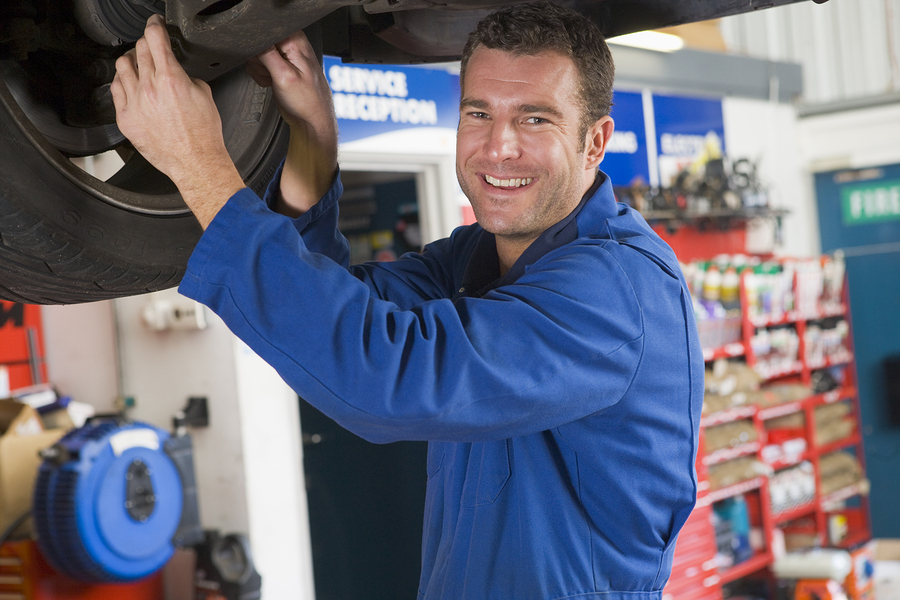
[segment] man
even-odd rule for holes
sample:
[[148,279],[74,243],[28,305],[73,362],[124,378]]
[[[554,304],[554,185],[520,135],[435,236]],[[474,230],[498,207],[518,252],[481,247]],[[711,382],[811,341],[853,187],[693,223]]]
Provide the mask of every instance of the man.
[[300,33],[260,56],[248,67],[259,83],[271,85],[293,136],[285,164],[262,203],[241,181],[224,150],[217,117],[205,85],[191,81],[176,64],[161,22],[152,20],[134,52],[121,59],[113,89],[121,129],[145,156],[173,179],[206,230],[189,263],[180,291],[209,305],[304,398],[345,427],[370,441],[425,440],[429,441],[420,598],[534,600],[565,598],[659,599],[670,571],[675,538],[695,502],[696,435],[703,393],[703,363],[686,286],[673,253],[632,209],[616,204],[609,179],[597,170],[614,127],[608,115],[614,66],[598,29],[583,17],[548,3],[514,6],[487,17],[470,37],[462,63],[456,171],[479,222],[394,262],[348,267],[347,243],[337,231],[336,135],[327,82],[305,38]]

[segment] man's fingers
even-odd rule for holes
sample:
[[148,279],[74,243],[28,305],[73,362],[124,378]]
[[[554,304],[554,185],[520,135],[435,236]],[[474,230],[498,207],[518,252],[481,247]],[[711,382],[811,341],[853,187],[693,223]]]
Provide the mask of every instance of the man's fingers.
[[277,44],[278,50],[285,60],[301,69],[301,71],[306,71],[313,67],[318,68],[319,63],[314,51],[304,32],[300,30]]
[[115,80],[118,80],[126,93],[131,91],[136,83],[137,79],[137,69],[135,61],[135,50],[130,50],[117,59],[115,64],[116,68],[116,75]]
[[171,46],[171,41],[162,16],[154,14],[148,20],[146,25],[143,39],[145,40],[153,59],[154,66],[158,70],[162,68],[171,68],[177,71],[183,71],[175,56]]
[[272,47],[257,56],[260,63],[266,70],[270,79],[283,84],[297,78],[299,64],[297,67],[287,60],[276,47]]
[[150,77],[155,71],[154,59],[145,36],[136,41],[134,52],[136,69],[140,77]]
[[261,87],[271,87],[272,83],[271,77],[267,69],[256,57],[248,61],[245,66],[245,70],[250,77]]
[[125,107],[127,103],[127,95],[120,77],[117,71],[110,86],[110,90],[115,108],[116,108],[117,113],[122,111]]

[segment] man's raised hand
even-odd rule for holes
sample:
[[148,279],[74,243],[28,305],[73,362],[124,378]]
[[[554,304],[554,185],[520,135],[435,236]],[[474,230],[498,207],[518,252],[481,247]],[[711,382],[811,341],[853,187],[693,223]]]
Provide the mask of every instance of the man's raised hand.
[[290,144],[281,183],[277,209],[294,217],[311,207],[330,187],[337,165],[337,126],[331,93],[325,75],[312,47],[301,30],[247,62],[247,71],[259,86],[271,87],[282,116],[290,128]]
[[115,77],[111,87],[119,129],[145,158],[174,182],[188,205],[205,228],[228,198],[245,185],[228,154],[223,138],[221,120],[207,83],[189,77],[175,58],[162,16],[154,15],[148,20],[144,34],[135,47],[117,60]]

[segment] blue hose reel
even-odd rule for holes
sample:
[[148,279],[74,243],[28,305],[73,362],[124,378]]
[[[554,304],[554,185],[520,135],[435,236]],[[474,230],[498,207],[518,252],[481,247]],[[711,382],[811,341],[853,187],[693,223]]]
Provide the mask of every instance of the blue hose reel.
[[124,582],[142,578],[164,566],[174,552],[173,539],[181,521],[184,499],[182,481],[178,467],[166,451],[166,444],[171,438],[166,431],[138,422],[124,422],[118,419],[98,419],[70,432],[46,453],[36,481],[33,509],[33,517],[39,545],[45,557],[60,572],[79,580],[95,582]]

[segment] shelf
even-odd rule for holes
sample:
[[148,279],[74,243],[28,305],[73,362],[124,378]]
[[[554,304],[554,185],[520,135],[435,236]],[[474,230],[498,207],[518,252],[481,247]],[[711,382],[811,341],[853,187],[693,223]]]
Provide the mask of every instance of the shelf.
[[706,428],[756,416],[761,420],[767,420],[801,411],[808,406],[812,407],[855,398],[857,392],[855,387],[850,386],[811,396],[800,400],[761,408],[756,405],[748,405],[727,409],[706,415],[701,418],[701,427]]
[[[851,332],[841,348],[827,347],[831,351],[828,359],[810,331],[811,326],[827,327],[829,323],[814,323],[842,316],[850,327],[849,304],[845,295],[842,302],[817,303],[816,298],[782,314],[750,314],[747,283],[752,283],[742,275],[740,293],[742,310],[739,342],[736,330],[731,337],[713,337],[712,333],[703,339],[710,345],[727,340],[732,343],[702,349],[708,369],[714,360],[729,359],[744,362],[760,376],[756,380],[762,382],[762,393],[749,393],[732,401],[751,401],[755,404],[736,405],[701,416],[701,438],[704,429],[748,419],[755,429],[757,439],[698,456],[696,465],[699,476],[697,510],[702,512],[727,499],[744,496],[752,525],[761,531],[765,550],[745,562],[710,575],[709,584],[727,584],[769,568],[773,561],[772,546],[775,529],[805,526],[821,542],[827,539],[830,525],[828,514],[836,511],[847,516],[847,538],[834,546],[852,549],[870,538],[867,499],[869,484],[866,478],[822,497],[820,457],[833,452],[849,452],[861,460],[863,440],[860,423],[853,429],[846,423],[841,433],[851,432],[846,437],[819,445],[814,442],[816,408],[846,401],[858,419],[858,397]],[[811,388],[816,370],[831,367],[844,368],[845,384],[827,392],[816,394],[775,404],[781,397],[777,389],[766,391],[767,384],[796,384]],[[726,461],[743,457],[742,461],[756,460],[760,462],[753,478],[719,489],[710,489],[708,473]],[[772,503],[771,476],[782,473],[781,483],[793,476],[784,469],[803,469],[804,484],[816,486],[814,500],[812,488],[808,489],[804,504],[789,507],[779,494]],[[789,346],[773,351],[754,344],[762,341],[754,338],[763,327],[783,329],[778,335],[788,339]],[[796,422],[770,436],[765,427],[774,419],[796,414]],[[809,297],[798,293],[805,284],[797,270],[793,280],[795,299]],[[697,582],[683,597],[700,597],[707,591]],[[710,525],[708,535],[715,541],[715,533]],[[804,417],[804,426],[799,426],[799,414]],[[843,406],[834,413],[847,413]],[[772,512],[775,505],[781,512]]]
[[772,557],[771,553],[766,552],[756,555],[748,560],[731,567],[719,574],[720,583],[724,584],[729,583],[758,571],[768,566],[772,561]]
[[800,360],[796,360],[785,366],[773,367],[764,363],[758,363],[752,367],[760,375],[766,379],[773,379],[783,377],[789,375],[798,375],[802,373],[803,369],[803,364]]
[[762,487],[766,480],[766,476],[757,476],[752,479],[729,486],[711,491],[705,496],[697,500],[697,506],[706,506]]
[[867,530],[860,531],[851,532],[848,536],[838,542],[835,546],[840,548],[849,549],[853,548],[869,541],[872,539],[871,533]]
[[749,405],[725,410],[714,413],[701,418],[701,427],[705,428],[738,420],[752,417],[757,413],[758,409],[756,405]]
[[757,441],[738,445],[736,447],[720,449],[704,456],[702,460],[703,464],[708,466],[717,464],[740,457],[754,454],[760,450],[760,445]]
[[755,328],[770,327],[793,324],[798,322],[798,319],[794,313],[786,313],[779,315],[756,315],[749,317],[749,321]]
[[843,400],[849,400],[855,398],[857,394],[856,388],[852,386],[847,386],[841,388],[835,389],[825,393],[811,397],[810,401],[814,404],[828,404]]
[[713,208],[706,211],[690,211],[677,209],[645,210],[641,211],[641,215],[649,222],[669,221],[684,222],[700,221],[710,219],[727,219],[748,220],[763,217],[777,217],[787,215],[790,211],[783,209],[775,209],[768,207],[744,207],[739,209],[723,208]]
[[867,494],[869,485],[866,479],[831,493],[820,498],[820,505],[824,511],[828,511],[834,508],[830,505],[836,505],[854,496]]
[[861,443],[862,439],[858,433],[854,433],[849,436],[821,446],[816,446],[814,447],[819,454],[827,454],[839,450],[858,445]]
[[804,505],[783,511],[779,513],[773,513],[772,517],[773,521],[776,525],[785,523],[810,514],[814,513],[817,507],[816,502],[812,501]]
[[703,349],[703,353],[704,361],[707,362],[724,358],[732,358],[742,356],[745,354],[745,348],[743,343],[735,342],[718,348],[708,349]]
[[806,317],[806,320],[814,320],[818,318],[825,318],[837,316],[844,316],[847,312],[847,306],[841,303],[826,306],[824,305],[819,307],[818,316]]
[[[809,460],[810,452],[804,451],[805,452],[790,454],[784,455],[775,460],[769,461],[763,456],[761,456],[761,461],[772,467],[773,470],[778,470],[798,465],[804,461]],[[782,446],[782,444],[777,444],[777,446]],[[771,446],[776,446],[776,444],[772,444]]]
[[807,361],[808,368],[812,370],[827,368],[837,366],[842,366],[851,363],[854,359],[853,354],[848,351],[845,353],[838,357],[830,357],[824,360],[815,362]]
[[754,327],[766,327],[792,324],[804,321],[813,321],[833,317],[842,316],[846,314],[846,306],[842,304],[828,306],[820,306],[816,311],[805,312],[797,310],[791,311],[778,315],[753,315],[748,318]]
[[795,413],[803,410],[803,400],[778,405],[759,410],[757,414],[760,420],[767,420]]

